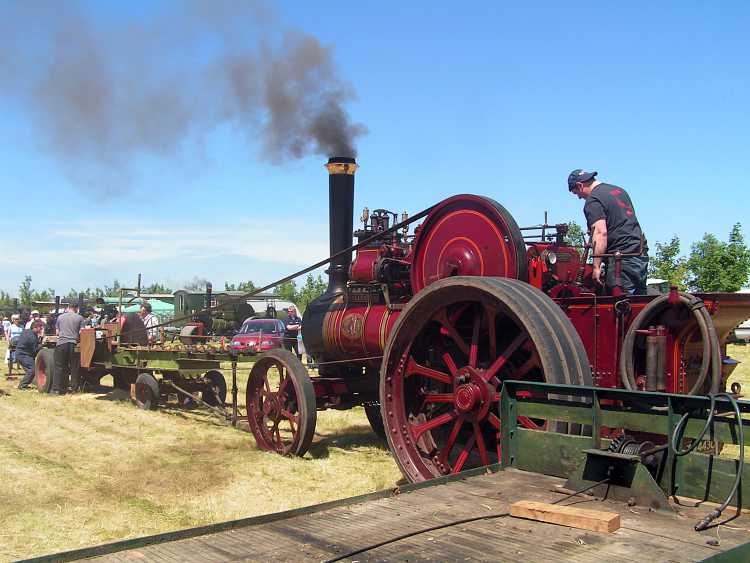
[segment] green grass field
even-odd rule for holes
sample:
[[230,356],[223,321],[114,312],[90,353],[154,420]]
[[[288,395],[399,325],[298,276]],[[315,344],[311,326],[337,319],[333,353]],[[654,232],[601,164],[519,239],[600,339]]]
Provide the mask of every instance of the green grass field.
[[[14,389],[18,381],[6,381],[4,368],[0,381],[0,427],[0,560],[10,560],[220,521],[279,511],[392,487],[402,478],[386,447],[372,434],[362,409],[319,412],[317,432],[310,452],[303,458],[284,458],[258,450],[250,434],[225,425],[203,410],[184,411],[174,407],[153,411],[141,411],[132,405],[127,394],[119,391],[58,397]],[[731,378],[750,390],[750,347],[732,346],[729,354],[742,362]],[[239,372],[240,402],[244,411],[244,391],[248,367]]]
[[[303,458],[286,458],[258,450],[250,433],[229,427],[204,410],[183,411],[175,406],[155,411],[135,409],[126,393],[118,391],[57,397],[30,391],[16,391],[17,381],[6,381],[4,368],[0,374],[0,432],[0,562],[203,524],[285,510],[396,486],[402,477],[385,445],[372,433],[362,409],[320,412],[312,450]],[[242,411],[247,368],[238,373]]]

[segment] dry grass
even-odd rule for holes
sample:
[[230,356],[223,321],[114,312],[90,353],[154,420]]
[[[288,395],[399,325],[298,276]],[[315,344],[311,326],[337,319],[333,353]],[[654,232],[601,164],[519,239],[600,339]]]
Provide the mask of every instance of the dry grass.
[[[123,392],[57,397],[42,395],[34,391],[15,391],[16,382],[6,382],[3,368],[0,389],[10,394],[0,397],[0,560],[9,560],[225,520],[278,511],[373,491],[395,485],[401,477],[386,448],[371,433],[362,409],[319,413],[318,434],[310,452],[304,459],[289,459],[258,451],[250,434],[224,426],[204,411],[182,411],[173,407],[149,413],[133,407]],[[750,390],[750,346],[731,346],[728,354],[742,362],[731,378]],[[247,366],[238,373],[240,403],[243,407]]]
[[[401,477],[387,450],[372,433],[362,410],[320,413],[316,442],[305,459],[289,459],[259,451],[249,433],[224,426],[203,411],[183,411],[173,408],[150,412],[139,410],[120,392],[55,397],[15,389],[16,382],[6,382],[3,369],[0,388],[10,394],[0,397],[0,560],[31,556],[180,528],[294,508],[394,486]],[[239,373],[242,404],[247,371]]]

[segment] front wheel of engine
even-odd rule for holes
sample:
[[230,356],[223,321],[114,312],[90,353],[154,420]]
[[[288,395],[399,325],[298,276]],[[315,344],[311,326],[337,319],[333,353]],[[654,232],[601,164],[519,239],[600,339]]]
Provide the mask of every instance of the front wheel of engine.
[[255,363],[251,371],[246,390],[247,415],[250,428],[259,447],[264,450],[286,455],[303,456],[309,449],[315,430],[317,414],[315,393],[312,382],[306,370],[298,358],[289,351],[281,349],[273,349],[261,355]]

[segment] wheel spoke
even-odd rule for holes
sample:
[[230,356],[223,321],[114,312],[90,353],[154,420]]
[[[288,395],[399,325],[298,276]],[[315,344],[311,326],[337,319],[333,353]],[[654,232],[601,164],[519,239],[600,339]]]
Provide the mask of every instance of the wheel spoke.
[[453,377],[457,377],[458,373],[458,368],[450,354],[446,352],[441,356],[444,362],[448,368],[450,372]]
[[472,337],[470,346],[469,361],[469,366],[475,368],[477,364],[478,351],[479,347],[479,341],[480,327],[482,315],[477,311],[474,317],[472,332]]
[[464,446],[456,461],[456,462],[451,471],[451,473],[455,474],[460,472],[467,460],[474,445],[476,435],[472,434]]
[[547,424],[541,425],[538,424],[528,417],[524,416],[518,416],[517,419],[518,423],[525,428],[536,430],[544,430]]
[[282,409],[280,412],[281,416],[289,421],[294,423],[298,423],[299,417],[288,410]]
[[486,371],[484,374],[485,381],[489,381],[493,377],[499,372],[509,359],[528,338],[528,335],[524,332],[520,332],[507,348],[503,351]]
[[449,375],[439,371],[421,365],[414,360],[413,357],[410,357],[407,366],[405,376],[406,377],[413,375],[421,375],[445,384],[451,384],[452,380]]
[[500,430],[501,426],[500,420],[497,415],[493,414],[495,413],[490,413],[487,418],[487,422],[492,425],[495,429]]
[[418,440],[424,432],[437,428],[455,419],[457,415],[454,413],[446,413],[419,425],[412,425],[411,429],[415,440]]
[[518,379],[522,379],[524,375],[533,369],[539,366],[538,357],[535,351],[516,371],[514,378]]
[[291,382],[291,378],[287,376],[280,382],[278,392],[279,395],[284,395],[286,391],[286,389]]
[[469,348],[464,340],[457,331],[453,324],[448,318],[445,308],[436,315],[435,319],[440,323],[445,334],[450,337],[464,354],[469,355]]
[[482,436],[481,430],[478,422],[473,422],[475,440],[478,447],[481,461],[483,465],[489,465],[489,459],[486,447],[484,440]]
[[450,453],[455,443],[464,421],[464,416],[460,415],[456,420],[445,444],[439,456],[440,461],[445,465],[448,463]]
[[452,403],[454,399],[454,395],[451,393],[428,393],[430,394],[425,394],[423,399],[425,403]]

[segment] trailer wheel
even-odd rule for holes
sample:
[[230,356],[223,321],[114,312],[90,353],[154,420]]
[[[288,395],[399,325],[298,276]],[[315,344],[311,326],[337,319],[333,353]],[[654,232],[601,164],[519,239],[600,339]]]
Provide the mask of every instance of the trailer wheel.
[[49,348],[43,348],[37,355],[35,361],[35,382],[37,389],[40,393],[49,393],[51,389],[54,375],[54,350]]
[[149,373],[142,373],[137,376],[135,387],[135,402],[138,407],[147,410],[154,410],[157,408],[159,399],[159,386],[157,380]]
[[261,355],[251,370],[246,390],[247,413],[249,425],[259,447],[264,450],[286,455],[303,456],[309,448],[313,438],[317,417],[315,393],[310,377],[299,359],[289,351],[281,349],[273,349]]
[[225,403],[227,391],[227,384],[224,376],[219,370],[209,370],[204,376],[207,386],[202,392],[201,396],[203,401],[208,404],[214,406],[223,406]]
[[[490,277],[453,277],[434,282],[417,294],[408,304],[396,321],[385,347],[380,380],[380,401],[389,446],[404,476],[413,483],[497,462],[500,457],[500,420],[497,413],[502,383],[506,378],[575,385],[590,385],[592,381],[590,366],[581,340],[570,321],[550,298],[529,284],[515,279]],[[567,431],[567,425],[519,418],[518,424],[534,430]]]

